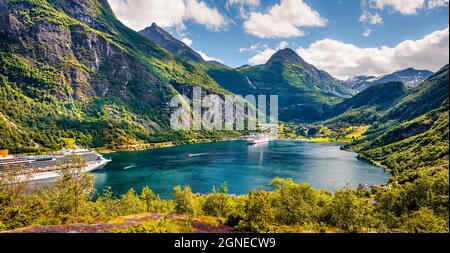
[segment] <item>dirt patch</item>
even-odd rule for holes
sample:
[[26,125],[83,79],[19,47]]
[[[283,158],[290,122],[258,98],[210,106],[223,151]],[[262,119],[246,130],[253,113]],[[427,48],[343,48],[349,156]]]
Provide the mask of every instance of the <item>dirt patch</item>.
[[[41,226],[34,226],[6,232],[8,233],[110,233],[114,229],[118,229],[122,230],[127,229],[133,226],[140,225],[150,220],[157,220],[162,219],[166,216],[159,214],[144,214],[146,215],[141,215],[121,217],[115,219],[107,223],[91,224],[82,224],[84,223],[77,224],[63,225]],[[225,225],[212,225],[204,223],[198,220],[192,221],[192,225],[195,229],[197,233],[229,233],[233,232],[233,228]],[[170,218],[183,219],[185,221],[186,217],[179,215],[169,215]]]

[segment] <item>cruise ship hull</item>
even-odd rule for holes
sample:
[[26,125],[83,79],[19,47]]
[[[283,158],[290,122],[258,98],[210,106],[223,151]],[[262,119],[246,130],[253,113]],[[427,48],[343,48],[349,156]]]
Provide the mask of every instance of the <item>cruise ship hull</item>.
[[[38,172],[31,174],[25,174],[21,175],[18,177],[18,181],[36,181],[50,179],[61,177],[62,177],[61,171],[59,170],[53,170],[55,171]],[[89,163],[86,167],[82,169],[82,172],[91,172],[102,169],[112,160],[110,160],[102,158],[101,160],[94,162]]]

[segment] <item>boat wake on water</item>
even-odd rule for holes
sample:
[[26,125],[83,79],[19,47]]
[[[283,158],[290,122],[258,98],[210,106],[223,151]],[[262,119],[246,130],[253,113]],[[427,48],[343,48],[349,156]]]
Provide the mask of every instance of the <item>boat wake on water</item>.
[[199,153],[197,154],[188,154],[187,157],[196,157],[206,155],[209,153]]
[[124,170],[126,170],[136,167],[136,165],[132,164],[134,165],[129,165],[131,166],[124,167]]

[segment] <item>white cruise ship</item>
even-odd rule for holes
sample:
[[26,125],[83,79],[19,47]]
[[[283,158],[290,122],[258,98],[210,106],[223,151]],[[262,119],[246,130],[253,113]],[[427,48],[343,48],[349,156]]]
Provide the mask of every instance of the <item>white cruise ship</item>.
[[[18,173],[20,178],[32,181],[54,178],[61,176],[60,166],[68,161],[67,157],[74,156],[81,156],[86,162],[86,167],[81,170],[84,172],[90,172],[104,168],[111,160],[105,158],[101,155],[95,152],[90,151],[86,149],[81,149],[65,150],[65,149],[56,154],[52,155],[26,156],[0,156],[0,171],[8,169],[16,173]],[[16,169],[16,172],[13,171]]]

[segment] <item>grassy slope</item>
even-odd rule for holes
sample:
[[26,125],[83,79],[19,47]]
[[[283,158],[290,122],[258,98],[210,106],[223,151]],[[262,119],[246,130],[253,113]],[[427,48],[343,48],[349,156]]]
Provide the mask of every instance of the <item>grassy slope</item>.
[[421,168],[429,168],[448,169],[449,157],[449,113],[448,100],[442,107],[415,119],[404,123],[390,130],[371,141],[356,146],[356,150],[360,152],[360,157],[367,160],[377,163],[389,169],[395,174],[401,173],[406,170],[413,170]]

